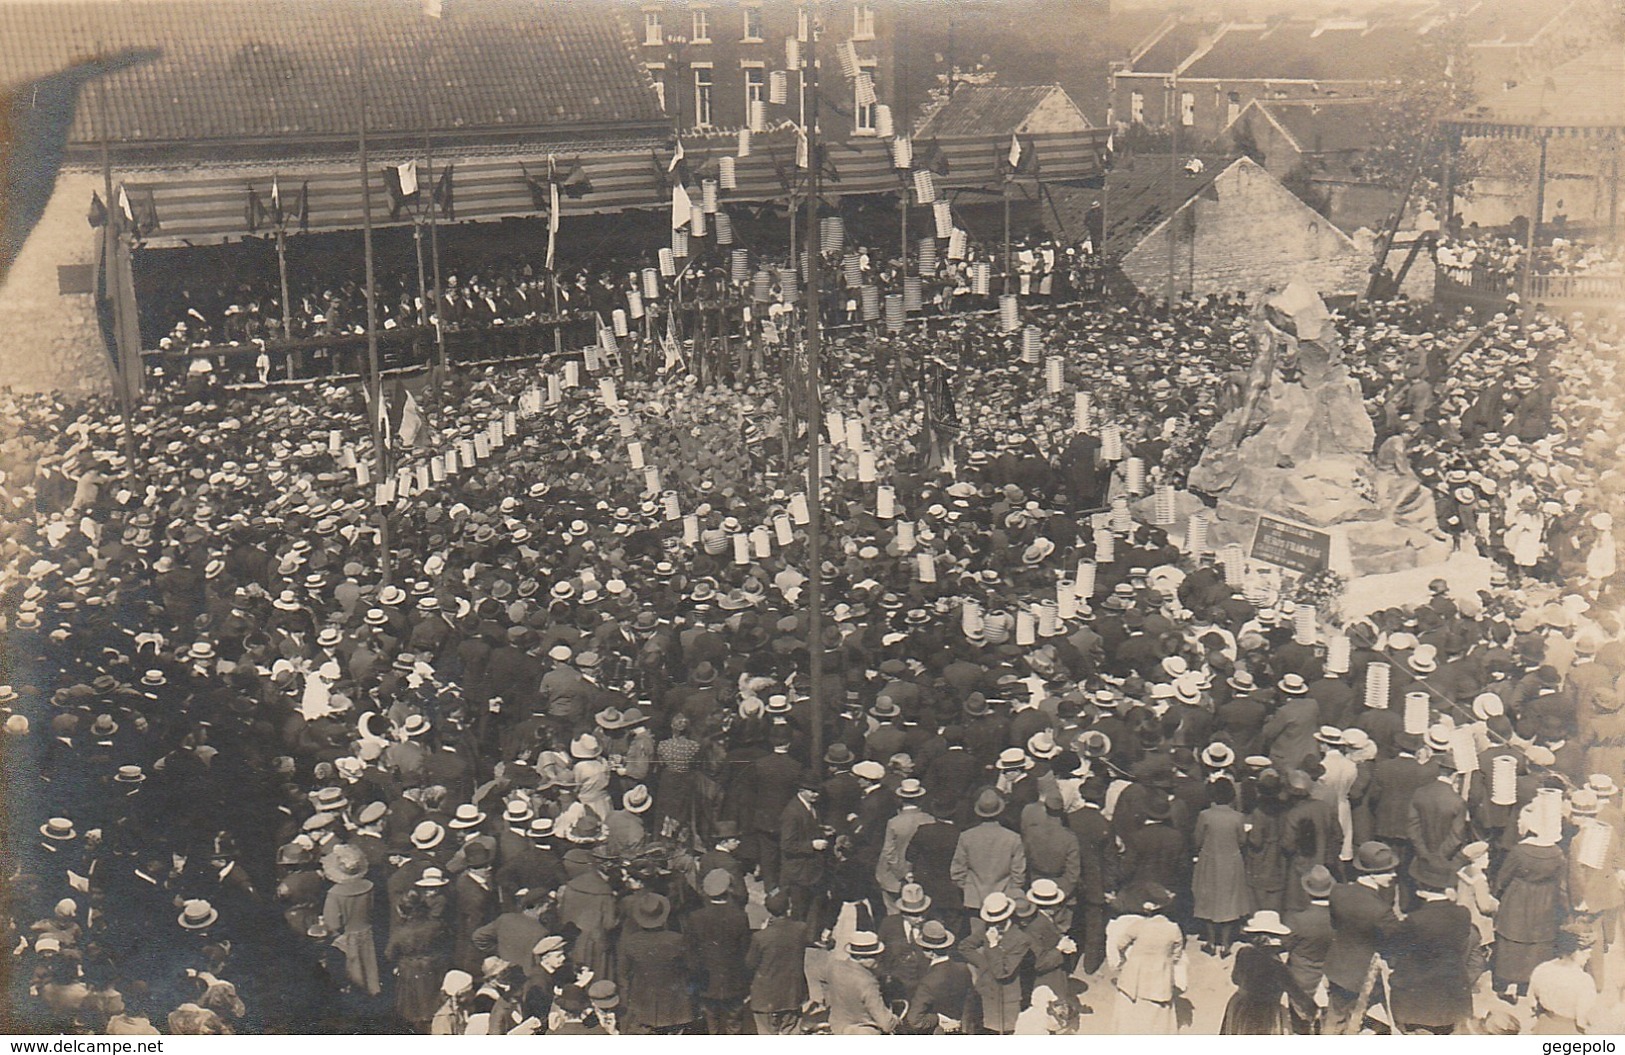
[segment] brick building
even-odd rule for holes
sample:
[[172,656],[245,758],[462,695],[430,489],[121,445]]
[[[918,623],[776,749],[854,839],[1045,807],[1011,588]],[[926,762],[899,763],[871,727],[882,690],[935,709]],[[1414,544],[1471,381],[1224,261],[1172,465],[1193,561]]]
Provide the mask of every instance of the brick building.
[[1107,178],[1104,200],[1104,253],[1125,280],[1147,295],[1164,296],[1171,285],[1175,294],[1248,293],[1282,288],[1294,278],[1302,278],[1324,294],[1354,293],[1364,286],[1370,252],[1308,206],[1252,159],[1198,158],[1201,172],[1189,172],[1185,163],[1171,167],[1168,156],[1142,155],[1116,167]]
[[1251,156],[1270,173],[1345,231],[1381,228],[1397,202],[1397,192],[1366,177],[1362,163],[1363,154],[1374,146],[1375,102],[1368,99],[1273,100],[1254,99],[1221,133],[1217,146],[1226,152]]
[[[751,101],[767,101],[768,124],[801,120],[804,100],[799,67],[807,53],[813,7],[786,0],[627,0],[620,8],[630,27],[636,57],[650,76],[663,109],[681,131],[735,130],[749,125]],[[894,43],[899,7],[898,0],[833,0],[817,5],[823,28],[818,44],[827,100],[838,69],[837,50],[849,42],[875,90],[872,102],[859,98],[855,85],[849,82],[835,105],[821,108],[820,129],[829,138],[874,137],[880,133],[878,104],[898,108]],[[776,77],[781,80],[782,102],[773,102]]]

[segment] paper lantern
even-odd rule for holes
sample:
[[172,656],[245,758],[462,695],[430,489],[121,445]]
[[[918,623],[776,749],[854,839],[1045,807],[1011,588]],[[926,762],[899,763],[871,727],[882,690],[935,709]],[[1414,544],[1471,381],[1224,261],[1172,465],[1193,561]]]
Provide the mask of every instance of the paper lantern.
[[1074,431],[1080,433],[1087,432],[1090,427],[1092,410],[1091,403],[1091,395],[1087,392],[1079,391],[1074,394]]
[[702,214],[715,214],[719,207],[719,186],[717,180],[707,179],[702,181]]
[[819,450],[819,467],[818,471],[820,477],[829,476],[833,471],[834,462],[832,445],[827,443],[821,443]]
[[1168,484],[1159,484],[1154,488],[1153,497],[1153,521],[1157,526],[1164,527],[1170,526],[1175,522],[1176,514],[1174,488]]
[[1032,611],[1023,607],[1017,611],[1015,623],[1015,641],[1018,646],[1031,646],[1036,643],[1037,621]]
[[1239,544],[1227,544],[1220,552],[1219,559],[1224,571],[1225,584],[1234,588],[1240,588],[1245,581],[1246,557],[1244,548]]
[[1403,721],[1405,733],[1420,735],[1426,733],[1430,722],[1429,697],[1426,692],[1407,692],[1404,697]]
[[1059,621],[1059,609],[1056,600],[1046,599],[1040,602],[1036,610],[1038,629],[1040,636],[1051,637],[1057,633]]
[[1064,379],[1063,358],[1057,354],[1046,357],[1045,366],[1046,389],[1049,394],[1058,394],[1062,391]]
[[1015,626],[1015,621],[1006,611],[996,610],[986,614],[983,618],[983,634],[989,644],[1000,645],[1008,641]]
[[800,40],[794,36],[788,36],[785,41],[786,65],[788,69],[800,69],[802,65],[801,58]]
[[732,246],[735,240],[731,217],[727,211],[723,210],[716,214],[713,221],[715,239],[719,246]]
[[735,565],[748,565],[751,561],[751,546],[749,536],[743,532],[734,532],[732,537],[733,561]]
[[877,97],[874,86],[873,78],[867,72],[860,72],[855,80],[854,91],[856,104],[860,107],[869,107],[877,105]]
[[1372,662],[1366,668],[1364,690],[1364,702],[1366,707],[1372,709],[1387,709],[1390,697],[1391,670],[1388,664],[1379,662]]
[[614,337],[626,337],[629,333],[627,312],[623,309],[617,308],[612,311],[612,325]]
[[1096,590],[1097,568],[1097,561],[1084,559],[1079,562],[1074,580],[1074,593],[1078,600],[1086,604],[1091,602]]
[[1293,615],[1294,623],[1294,638],[1297,644],[1307,646],[1312,646],[1316,643],[1318,635],[1318,615],[1316,606],[1299,603],[1296,608]]
[[794,539],[794,532],[791,518],[783,513],[774,517],[774,530],[780,547],[792,545]]
[[1078,598],[1075,591],[1075,581],[1070,579],[1062,579],[1057,582],[1055,602],[1058,618],[1062,620],[1069,620],[1077,616],[1078,606]]
[[1107,564],[1115,562],[1115,536],[1110,529],[1095,529],[1093,536],[1094,540],[1095,558],[1097,564]]
[[1144,459],[1136,456],[1130,456],[1125,460],[1124,470],[1125,488],[1132,494],[1137,496],[1144,493],[1146,484],[1146,468]]
[[[1030,365],[1040,362],[1042,354],[1042,334],[1037,326],[1029,325],[1022,330],[1021,361]],[[1001,316],[1003,306],[1001,301]]]
[[886,139],[891,138],[895,132],[893,114],[888,104],[875,104],[875,133],[879,138]]
[[1512,754],[1496,755],[1491,761],[1490,784],[1490,799],[1493,804],[1505,807],[1514,806],[1517,800],[1517,758]]
[[804,492],[796,492],[791,495],[789,506],[790,515],[794,520],[795,524],[805,526],[810,522],[810,511],[807,496]]
[[329,430],[328,435],[328,453],[334,455],[340,452],[342,445],[342,437],[339,430]]
[[739,130],[737,136],[736,157],[742,159],[750,157],[752,152],[752,132],[747,128]]
[[1605,823],[1600,823],[1594,820],[1582,821],[1582,826],[1575,841],[1576,854],[1581,864],[1588,868],[1599,870],[1605,868],[1613,835],[1611,826]]
[[913,155],[911,139],[903,136],[897,136],[892,141],[891,149],[894,168],[902,170],[911,169],[913,162]]
[[956,227],[951,229],[948,238],[947,256],[951,260],[964,260],[968,253],[968,233]]
[[864,424],[861,418],[855,416],[845,421],[845,433],[847,446],[856,451],[861,451],[865,448],[864,437]]
[[918,259],[918,269],[921,274],[933,274],[937,268],[937,258],[938,248],[935,237],[926,237],[919,240]]
[[934,556],[928,551],[923,551],[917,554],[916,567],[920,582],[925,583],[937,583],[937,572]]
[[881,316],[881,299],[878,287],[872,284],[865,284],[860,287],[860,304],[862,319],[866,322],[877,321]]
[[751,299],[755,302],[767,302],[771,297],[772,277],[770,272],[765,269],[759,269],[751,276]]
[[1453,729],[1451,736],[1451,748],[1452,764],[1458,773],[1470,773],[1479,771],[1479,765],[1475,730],[1469,726]]
[[737,283],[743,283],[749,279],[750,271],[749,250],[742,248],[736,248],[730,252],[730,279]]
[[681,518],[680,500],[676,491],[668,490],[662,494],[662,503],[665,519],[670,522]]
[[[918,169],[913,172],[913,186],[917,201],[921,204],[931,204],[939,217],[949,217],[948,222],[951,229],[951,205],[946,201],[938,202],[935,181],[935,175],[930,169]],[[945,236],[940,233],[943,222],[939,219],[939,236]]]
[[844,219],[840,216],[828,216],[822,218],[820,222],[820,250],[824,252],[840,252],[844,244]]
[[1352,641],[1344,634],[1336,634],[1330,638],[1327,644],[1328,648],[1328,653],[1325,665],[1327,670],[1341,671],[1346,673],[1350,668],[1352,648]]
[[849,288],[856,288],[862,286],[862,267],[860,255],[853,253],[848,253],[843,257],[842,268],[845,285]]
[[904,298],[902,294],[887,294],[884,299],[884,317],[888,331],[896,333],[903,330],[906,318],[906,311],[904,305]]
[[598,338],[599,344],[583,348],[582,352],[584,367],[590,373],[595,373],[600,369],[599,354],[606,330],[600,329]]
[[702,204],[691,204],[689,230],[692,237],[697,238],[706,238],[708,231],[706,213]]
[[1561,837],[1563,821],[1562,810],[1564,799],[1563,790],[1556,788],[1539,788],[1530,807],[1531,818],[1529,825],[1530,832],[1548,841],[1555,842]]
[[786,105],[788,97],[788,73],[784,70],[773,70],[769,72],[768,100],[775,105]]
[[[673,230],[670,251],[674,258],[686,258],[689,254],[689,232],[682,230]],[[671,275],[677,274],[674,266],[671,271]]]
[[799,274],[792,268],[788,268],[778,271],[778,279],[783,302],[788,305],[794,306],[799,296]]
[[772,555],[772,538],[768,528],[764,526],[758,526],[752,530],[750,538],[753,553],[756,558],[766,558]]
[[1133,529],[1133,519],[1129,506],[1127,497],[1120,496],[1112,499],[1108,522],[1109,528],[1113,533],[1126,534]]
[[658,300],[661,294],[660,276],[664,274],[675,275],[675,269],[674,256],[669,248],[660,248],[659,253],[659,271],[655,268],[646,268],[642,270],[643,296],[649,300]]
[[887,520],[896,519],[895,489],[888,485],[881,485],[877,488],[876,501],[876,515],[878,519]]
[[917,276],[907,276],[904,280],[904,288],[902,296],[902,305],[905,313],[918,312],[922,310],[924,305],[923,296],[923,280]]
[[[600,330],[600,348],[605,355],[614,355],[618,353],[618,344],[615,333],[612,328],[607,327]],[[599,369],[595,365],[594,370]]]
[[1193,513],[1187,522],[1185,545],[1185,552],[1194,558],[1198,558],[1209,551],[1209,515],[1204,511]]
[[[974,262],[971,269],[972,289],[973,294],[980,296],[990,295],[991,266],[986,262]],[[1008,328],[1003,332],[1009,332]]]
[[719,183],[722,190],[732,191],[737,189],[737,173],[735,157],[725,155],[719,159]]
[[643,446],[639,441],[631,441],[627,445],[629,459],[631,466],[634,470],[640,470],[645,466]]
[[[999,303],[999,314],[1002,331],[1008,333],[1014,332],[1020,327],[1020,315],[1019,300],[1015,294],[1000,294]],[[990,268],[984,261],[982,266]]]
[[[936,230],[936,238],[951,238],[955,229],[953,222],[951,205],[947,200],[933,202],[933,214]],[[916,189],[920,186],[917,172],[916,177]],[[922,203],[927,199],[921,198]]]
[[580,376],[581,364],[574,360],[568,360],[564,363],[563,378],[563,388],[572,389],[580,385]]
[[855,47],[849,39],[841,43],[837,48],[837,57],[843,76],[850,80],[856,80],[861,72]]
[[683,517],[683,544],[690,546],[699,545],[700,539],[699,517],[694,514],[688,514]]
[[858,479],[860,483],[873,483],[877,479],[878,473],[875,453],[870,450],[863,450],[858,452]]
[[[982,611],[980,605],[973,601],[967,600],[961,606],[960,612],[962,632],[971,635],[982,632],[983,627]],[[920,556],[924,558],[928,555],[923,552]]]
[[629,439],[635,437],[635,420],[628,414],[621,414],[616,417],[616,421],[623,438]]
[[1115,462],[1123,459],[1123,448],[1121,427],[1115,423],[1106,423],[1101,430],[1101,460],[1108,462]]
[[647,466],[644,470],[644,478],[645,482],[644,493],[649,495],[658,494],[662,491],[662,481],[657,467]]
[[766,102],[760,99],[750,100],[749,109],[749,129],[754,133],[760,133],[765,132],[767,123],[766,108]]
[[432,482],[437,484],[445,481],[447,475],[443,458],[431,458],[429,464],[430,475]]
[[645,315],[644,298],[638,290],[629,290],[627,296],[629,317],[634,321],[643,319]]
[[838,445],[845,445],[847,441],[847,428],[844,416],[840,411],[830,410],[825,413],[825,427],[832,442]]
[[895,539],[900,553],[907,553],[912,551],[916,544],[916,531],[914,523],[907,519],[899,519],[896,524],[896,532]]
[[560,377],[555,374],[549,374],[547,378],[547,390],[548,392],[547,401],[549,405],[557,404],[562,398],[562,386]]

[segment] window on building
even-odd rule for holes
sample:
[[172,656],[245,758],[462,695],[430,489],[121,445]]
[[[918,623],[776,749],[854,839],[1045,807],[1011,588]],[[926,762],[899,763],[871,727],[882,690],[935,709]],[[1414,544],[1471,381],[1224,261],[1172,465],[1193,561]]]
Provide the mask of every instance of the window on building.
[[759,41],[763,39],[763,29],[762,12],[759,7],[744,7],[743,12],[743,38],[748,41]]
[[691,41],[695,43],[706,43],[710,41],[709,24],[709,11],[705,9],[694,9],[692,13],[692,26]]
[[1233,123],[1239,116],[1242,107],[1240,93],[1232,91],[1228,93],[1227,106],[1227,123]]
[[655,46],[664,44],[662,17],[660,11],[644,11],[644,45],[649,46]]
[[807,42],[810,37],[810,16],[806,7],[798,7],[797,12],[797,39],[802,42]]
[[745,114],[748,122],[750,116],[752,103],[766,99],[766,70],[759,67],[745,67],[743,70],[745,90]]
[[695,125],[700,126],[708,126],[712,124],[712,106],[713,72],[711,68],[696,67],[694,71],[695,112]]
[[1145,98],[1142,92],[1136,91],[1131,93],[1130,100],[1130,118],[1132,123],[1143,124],[1144,118]]
[[1180,123],[1187,128],[1195,125],[1195,94],[1190,92],[1182,92],[1180,98]]
[[858,40],[874,39],[875,34],[875,22],[873,5],[865,2],[859,2],[854,5],[853,39]]
[[874,134],[877,130],[876,110],[878,103],[873,91],[878,82],[878,70],[873,64],[865,63],[862,67],[862,73],[867,75],[867,82],[871,90],[867,100],[862,91],[862,77],[854,81],[854,129],[861,134]]

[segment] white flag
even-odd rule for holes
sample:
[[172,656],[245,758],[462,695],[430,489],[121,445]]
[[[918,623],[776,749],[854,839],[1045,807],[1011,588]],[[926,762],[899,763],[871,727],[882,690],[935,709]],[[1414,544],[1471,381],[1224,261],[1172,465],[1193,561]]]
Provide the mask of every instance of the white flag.
[[801,169],[810,169],[810,150],[808,138],[804,130],[798,127],[797,132],[796,159],[796,166]]
[[1008,164],[1013,170],[1019,166],[1022,155],[1022,147],[1018,136],[1013,133],[1010,149],[1008,156]]
[[403,163],[397,167],[400,189],[402,197],[410,197],[418,192],[418,183],[417,164],[415,160]]
[[423,420],[418,406],[410,390],[406,390],[399,432],[399,437],[402,447],[413,447],[423,427]]
[[133,214],[133,210],[125,187],[121,184],[119,187],[117,196],[119,209],[125,220],[133,223],[134,219]]
[[273,210],[280,214],[279,176],[274,175],[272,186],[270,192],[270,198]]
[[548,243],[545,268],[550,271],[554,270],[556,239],[560,222],[560,201],[554,156],[550,154],[548,167],[550,202],[548,225]]
[[684,159],[686,155],[683,144],[679,138],[674,153],[668,165],[668,173],[675,172],[678,166]]
[[692,201],[685,187],[679,182],[673,182],[671,212],[671,229],[677,230],[690,223],[692,219],[693,209]]

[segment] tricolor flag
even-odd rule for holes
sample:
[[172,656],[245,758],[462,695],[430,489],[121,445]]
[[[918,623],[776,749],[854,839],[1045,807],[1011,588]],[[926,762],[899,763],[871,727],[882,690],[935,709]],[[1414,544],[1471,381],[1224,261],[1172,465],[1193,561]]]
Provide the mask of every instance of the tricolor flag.
[[422,432],[424,422],[419,408],[409,388],[405,393],[402,415],[399,432],[399,439],[403,447],[413,447]]
[[560,225],[560,212],[559,187],[554,156],[550,154],[548,160],[549,209],[547,254],[545,268],[550,271],[554,270],[556,238]]
[[415,204],[419,199],[419,187],[416,160],[411,160],[401,164],[384,167],[385,182],[391,198],[391,219],[398,221],[406,204],[411,203]]
[[691,222],[693,207],[691,198],[681,181],[675,181],[672,186],[671,221],[671,228],[676,231]]

